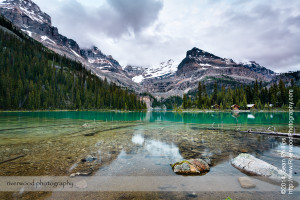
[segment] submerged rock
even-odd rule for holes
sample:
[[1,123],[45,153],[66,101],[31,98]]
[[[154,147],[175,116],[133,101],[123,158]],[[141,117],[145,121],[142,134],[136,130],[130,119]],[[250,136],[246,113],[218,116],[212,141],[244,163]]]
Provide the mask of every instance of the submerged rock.
[[253,188],[257,187],[256,186],[253,182],[252,179],[251,179],[248,177],[239,177],[238,180],[242,188],[248,189]]
[[203,158],[203,159],[209,166],[213,166],[213,164],[210,158],[206,157],[208,158]]
[[84,189],[88,187],[86,186],[88,186],[86,181],[84,180],[80,181],[75,183],[75,187],[79,188],[80,189]]
[[73,173],[70,175],[71,178],[77,176],[90,176],[93,172],[91,169],[90,171],[86,171]]
[[285,178],[288,179],[289,175],[276,167],[272,165],[249,154],[241,153],[243,154],[240,154],[235,158],[231,161],[231,164],[238,169],[243,172],[247,174],[257,176],[261,176],[269,179],[277,183],[281,183],[281,178]]
[[188,160],[184,160],[180,162],[174,163],[172,166],[173,171],[177,174],[188,175],[199,175],[209,171],[210,169],[209,165],[203,160],[201,159],[192,159]]
[[85,158],[81,159],[81,162],[92,162],[96,160],[97,158],[93,156],[89,155]]
[[273,153],[283,158],[290,158],[296,160],[300,160],[300,156],[295,154],[283,151],[277,150],[275,150],[271,152],[273,152]]

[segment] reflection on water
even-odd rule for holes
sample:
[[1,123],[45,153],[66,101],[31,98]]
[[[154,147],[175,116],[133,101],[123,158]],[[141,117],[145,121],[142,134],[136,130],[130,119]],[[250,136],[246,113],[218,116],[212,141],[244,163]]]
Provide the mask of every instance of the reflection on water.
[[252,114],[248,114],[248,119],[255,119],[255,116]]
[[136,144],[142,145],[144,142],[144,137],[139,134],[135,134],[137,135],[134,135],[133,139],[132,137],[132,142]]
[[167,144],[163,142],[152,140],[147,142],[146,143],[145,148],[149,154],[150,157],[162,157],[169,160],[170,164],[171,163],[182,160],[182,156],[180,155],[178,147],[172,143],[173,144]]

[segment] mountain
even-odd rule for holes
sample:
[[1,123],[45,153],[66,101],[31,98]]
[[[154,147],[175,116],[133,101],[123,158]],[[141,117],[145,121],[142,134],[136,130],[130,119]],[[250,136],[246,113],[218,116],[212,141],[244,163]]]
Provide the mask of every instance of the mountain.
[[241,65],[251,70],[252,71],[262,74],[269,77],[274,77],[275,73],[275,72],[260,65],[254,61],[248,61],[246,62],[239,62],[239,65]]
[[90,49],[81,49],[80,52],[81,56],[85,58],[88,62],[92,64],[96,67],[102,70],[104,70],[117,73],[123,73],[123,72],[122,68],[118,62],[119,61],[114,60],[112,56],[107,56],[102,53],[96,46],[95,46]]
[[177,67],[172,59],[171,59],[166,62],[161,62],[159,66],[157,67],[138,67],[129,65],[124,68],[128,75],[128,77],[132,78],[133,81],[137,83],[141,83],[142,82],[146,79],[162,79],[171,76],[176,73],[177,69]]
[[101,78],[117,84],[120,86],[126,87],[138,93],[150,93],[157,97],[168,97],[176,95],[182,96],[183,94],[195,89],[200,81],[209,87],[217,80],[227,87],[235,87],[244,84],[249,84],[257,80],[269,83],[277,76],[274,72],[260,65],[254,61],[242,62],[237,62],[231,59],[223,58],[195,47],[188,51],[184,59],[177,65],[171,59],[166,62],[162,62],[156,67],[146,67],[129,65],[123,69],[119,62],[109,55],[105,55],[98,47],[94,46],[90,48],[80,48],[77,42],[60,34],[57,28],[52,26],[51,17],[45,13],[31,0],[0,0],[0,13],[23,31],[23,32],[59,54],[80,62],[91,72]]
[[31,0],[0,0],[0,13],[18,27],[24,32],[50,49],[61,55],[65,56],[71,59],[81,62],[84,66],[102,79],[106,78],[109,82],[114,82],[121,86],[127,87],[134,90],[138,90],[139,86],[128,77],[125,71],[123,71],[119,63],[110,56],[105,55],[95,46],[89,49],[81,49],[77,42],[60,34],[57,27],[52,26],[51,17],[45,13]]
[[168,76],[157,79],[152,78],[144,79],[141,83],[143,91],[151,93],[155,96],[168,97],[176,95],[180,96],[196,88],[199,81],[203,82],[207,85],[212,85],[214,81],[218,80],[229,87],[236,86],[240,84],[249,84],[257,80],[265,82],[270,82],[276,74],[272,71],[267,69],[254,62],[244,63],[238,63],[230,59],[222,58],[195,47],[186,52],[186,56],[178,66],[176,73],[172,73]]
[[99,78],[84,68],[82,64],[66,57],[59,55],[27,35],[5,18],[0,15],[0,67],[1,71],[0,80],[0,110],[17,110],[80,109],[117,109],[136,110],[145,109],[146,106],[137,95],[131,92]]

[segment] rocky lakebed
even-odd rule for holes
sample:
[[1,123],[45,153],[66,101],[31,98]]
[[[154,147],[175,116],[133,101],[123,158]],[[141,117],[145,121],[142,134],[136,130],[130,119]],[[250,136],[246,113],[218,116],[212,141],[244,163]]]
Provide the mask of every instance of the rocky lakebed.
[[[131,192],[96,190],[88,194],[95,198],[100,198],[108,195],[109,199],[117,199],[122,197],[130,199],[135,198],[148,199],[146,194],[139,183],[145,178],[145,182],[153,180],[153,184],[148,187],[154,189],[150,196],[160,198],[173,197],[177,199],[185,198],[190,199],[204,197],[210,193],[210,197],[223,198],[223,195],[231,194],[231,198],[236,197],[246,196],[252,192],[260,192],[261,196],[278,197],[274,194],[280,194],[280,185],[282,176],[288,178],[288,172],[281,171],[281,159],[293,157],[293,174],[295,182],[295,192],[298,191],[298,175],[300,167],[300,145],[299,140],[294,139],[294,154],[282,156],[282,150],[288,150],[286,146],[282,146],[280,137],[240,133],[232,131],[210,130],[204,130],[201,125],[193,123],[168,122],[164,121],[152,123],[138,120],[128,121],[114,121],[74,119],[42,119],[38,121],[33,118],[29,119],[20,126],[20,122],[12,120],[5,123],[10,126],[0,132],[0,176],[63,176],[81,181],[78,189],[82,189],[82,194],[89,189],[89,181],[100,182],[108,177],[118,180],[123,177],[127,180],[133,177],[142,179],[132,180],[128,187],[135,189]],[[0,197],[9,199],[13,196],[24,199],[30,199],[37,197],[41,199],[71,199],[70,193],[65,192],[59,193],[54,192],[26,192],[21,194],[17,192],[0,192]],[[169,181],[163,187],[156,180]],[[200,181],[211,182],[213,184],[204,184]],[[264,194],[264,188],[269,188]],[[195,188],[196,184],[203,184]],[[189,186],[189,180],[193,185]]]

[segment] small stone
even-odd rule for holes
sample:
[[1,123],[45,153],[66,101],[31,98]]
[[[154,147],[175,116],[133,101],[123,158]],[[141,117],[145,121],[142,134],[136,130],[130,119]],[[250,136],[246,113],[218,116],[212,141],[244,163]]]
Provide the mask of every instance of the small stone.
[[85,128],[89,126],[88,123],[86,123],[82,125],[82,127],[86,127]]
[[87,188],[87,182],[85,180],[81,180],[83,181],[80,181],[76,183],[75,182],[75,187],[80,188],[78,189],[83,189]]
[[198,195],[194,192],[192,193],[190,193],[186,195],[187,197],[192,198],[196,198],[197,196]]
[[247,153],[249,151],[246,149],[241,149],[240,152],[243,153]]
[[90,155],[85,158],[81,159],[81,162],[92,162],[98,158],[96,158],[92,156]]
[[253,188],[257,187],[256,186],[253,182],[252,179],[251,179],[248,177],[239,177],[238,180],[242,188],[248,189]]
[[210,166],[212,166],[212,162],[210,158],[204,158],[203,160]]

